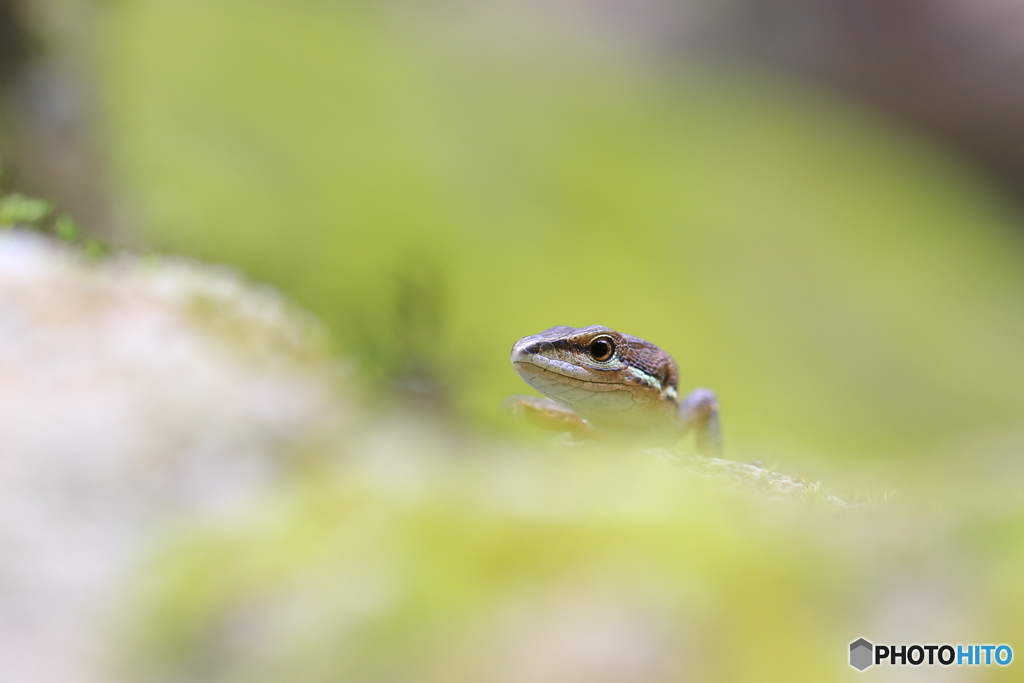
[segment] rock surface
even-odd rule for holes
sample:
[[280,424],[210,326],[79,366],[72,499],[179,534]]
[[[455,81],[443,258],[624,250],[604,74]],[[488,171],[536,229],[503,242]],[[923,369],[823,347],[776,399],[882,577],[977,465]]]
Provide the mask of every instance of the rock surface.
[[276,292],[248,284],[232,271],[174,258],[149,259],[126,255],[96,261],[33,233],[8,230],[0,233],[0,606],[0,655],[4,681],[72,683],[103,680],[97,661],[104,657],[103,625],[111,618],[117,585],[130,572],[153,531],[181,516],[223,514],[262,490],[288,462],[289,451],[318,427],[343,418],[345,410],[336,393],[323,334],[315,320],[290,306]]

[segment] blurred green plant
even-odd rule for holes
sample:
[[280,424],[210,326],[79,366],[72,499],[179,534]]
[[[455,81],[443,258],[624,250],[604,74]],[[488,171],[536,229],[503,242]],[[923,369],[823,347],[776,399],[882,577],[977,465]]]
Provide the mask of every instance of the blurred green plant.
[[0,226],[11,226],[36,227],[52,213],[52,206],[44,200],[33,199],[20,194],[15,193],[0,197]]
[[74,241],[80,236],[81,230],[77,224],[71,219],[64,215],[62,215],[57,218],[54,229],[56,235],[66,241]]
[[33,198],[12,190],[13,176],[8,167],[0,165],[0,227],[18,227],[45,230],[47,223],[47,219],[52,219],[53,207],[50,203],[44,200]]
[[[52,204],[45,200],[29,197],[16,192],[4,192],[0,191],[0,228],[15,228],[29,229],[40,233],[52,235],[65,242],[78,244],[88,257],[99,258],[110,252],[109,246],[102,241],[86,235],[80,226],[68,215],[61,213],[56,213]],[[4,175],[1,166],[0,176]]]

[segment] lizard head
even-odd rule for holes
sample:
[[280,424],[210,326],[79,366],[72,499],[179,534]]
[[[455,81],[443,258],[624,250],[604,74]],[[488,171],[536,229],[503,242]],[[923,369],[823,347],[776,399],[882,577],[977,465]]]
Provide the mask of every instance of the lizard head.
[[521,339],[512,347],[511,360],[518,374],[537,391],[571,409],[597,426],[645,427],[678,410],[677,369],[671,357],[652,343],[597,325],[580,328],[558,326]]

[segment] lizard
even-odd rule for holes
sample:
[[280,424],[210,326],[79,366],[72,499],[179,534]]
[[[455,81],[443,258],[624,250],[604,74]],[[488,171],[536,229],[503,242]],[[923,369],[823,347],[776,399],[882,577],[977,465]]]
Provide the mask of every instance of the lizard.
[[512,346],[511,361],[520,378],[548,398],[529,396],[511,396],[504,404],[514,412],[546,427],[580,436],[617,432],[674,441],[690,432],[695,433],[699,452],[708,455],[719,455],[722,450],[717,396],[709,389],[697,388],[680,400],[678,390],[678,368],[671,356],[652,343],[599,325],[578,328],[557,326],[520,339]]

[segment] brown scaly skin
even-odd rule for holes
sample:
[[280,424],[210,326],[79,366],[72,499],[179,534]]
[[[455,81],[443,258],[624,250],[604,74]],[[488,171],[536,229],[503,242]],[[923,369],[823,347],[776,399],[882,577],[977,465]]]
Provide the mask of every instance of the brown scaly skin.
[[558,326],[521,339],[512,347],[511,360],[517,372],[524,380],[548,399],[525,396],[510,397],[505,403],[515,411],[554,429],[582,434],[593,432],[615,431],[650,436],[656,439],[677,438],[694,430],[701,453],[720,454],[721,444],[717,400],[709,389],[696,389],[681,401],[677,391],[678,372],[672,357],[650,342],[600,326],[577,328]]

